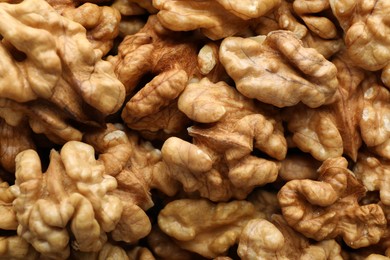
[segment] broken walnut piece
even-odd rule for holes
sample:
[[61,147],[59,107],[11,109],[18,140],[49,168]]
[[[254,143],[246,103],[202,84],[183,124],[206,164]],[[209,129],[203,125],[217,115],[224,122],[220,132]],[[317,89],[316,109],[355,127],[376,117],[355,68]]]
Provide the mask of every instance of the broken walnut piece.
[[152,227],[152,231],[148,234],[147,239],[148,246],[154,254],[160,259],[182,260],[183,259],[190,260],[194,260],[199,259],[198,255],[189,251],[185,250],[175,243],[173,238],[170,237],[159,229],[158,225]]
[[321,164],[321,162],[316,160],[311,156],[307,154],[303,153],[288,153],[285,159],[281,161],[281,167],[279,171],[279,175],[283,180],[288,181],[296,179],[311,179],[316,180],[318,176],[317,170]]
[[368,2],[363,0],[352,1],[344,0],[329,0],[333,13],[339,22],[345,34],[344,39],[348,54],[356,65],[366,70],[375,71],[382,69],[382,82],[388,87],[390,87],[390,41],[387,36],[390,31],[387,14],[390,10],[390,2],[385,0],[373,0]]
[[374,156],[370,154],[361,152],[363,153],[359,153],[358,159],[353,169],[353,171],[358,179],[361,181],[368,191],[379,191],[380,200],[385,206],[390,206],[390,160],[383,159],[379,157]]
[[224,66],[228,74],[232,77],[236,84],[237,90],[249,98],[255,98],[262,102],[279,107],[292,106],[301,101],[308,106],[314,108],[334,102],[338,84],[337,75],[337,70],[335,66],[314,49],[304,47],[302,43],[293,32],[278,30],[269,33],[265,38],[251,38],[229,37],[224,39],[221,44],[219,55],[221,62]]
[[[116,78],[110,63],[101,59],[101,52],[96,52],[86,37],[84,27],[58,14],[49,4],[42,0],[33,1],[29,0],[16,4],[0,3],[0,12],[7,22],[0,23],[0,33],[3,39],[0,45],[0,51],[4,60],[0,65],[0,71],[7,71],[7,76],[0,81],[2,97],[12,99],[18,102],[25,102],[41,98],[53,103],[60,108],[67,111],[70,117],[76,119],[89,116],[88,111],[89,107],[104,116],[116,112],[122,105],[125,95],[123,86],[120,81]],[[12,80],[13,89],[7,87]],[[9,30],[10,23],[15,30]],[[20,19],[20,17],[31,17],[28,19]]]
[[360,130],[363,141],[373,152],[386,159],[390,159],[390,90],[386,88],[376,80],[375,76],[372,75],[364,80],[361,87],[363,91],[363,110],[361,114],[360,125]]
[[302,19],[309,30],[323,39],[335,39],[338,35],[338,30],[335,24],[327,17],[323,15],[318,15],[321,13],[331,12],[329,0],[318,0],[314,1],[310,0],[294,0],[293,4],[293,8],[297,15]]
[[14,209],[12,204],[15,198],[10,189],[10,187],[8,183],[0,179],[0,216],[1,214],[0,229],[3,230],[16,230],[18,223]]
[[[314,48],[327,59],[337,53],[344,45],[343,39],[339,37],[328,39],[330,38],[322,38],[320,35],[327,37],[332,36],[336,33],[333,30],[327,31],[327,25],[323,26],[321,24],[320,28],[309,28],[297,17],[299,16],[293,7],[293,3],[290,3],[284,0],[273,12],[269,13],[265,16],[259,18],[253,28],[256,34],[265,35],[273,31],[280,30],[287,30],[293,32],[296,36],[296,37],[302,41],[304,47],[309,48]],[[318,9],[325,8],[328,10],[327,4],[328,0],[311,1],[301,0],[295,0],[294,5],[296,2],[301,6],[297,8],[305,12],[311,13],[317,11],[310,9],[312,5],[320,7]],[[316,15],[309,17],[315,22],[328,18]],[[318,31],[321,33],[316,34]]]
[[123,197],[117,197],[111,193],[118,187],[115,178],[104,173],[104,165],[95,159],[94,150],[90,145],[80,142],[72,141],[66,143],[62,148],[60,153],[52,150],[50,154],[50,163],[46,172],[42,174],[40,161],[37,153],[31,149],[19,153],[16,159],[16,181],[10,190],[16,198],[13,203],[18,222],[18,234],[32,244],[34,248],[44,256],[63,258],[69,257],[70,251],[70,246],[77,250],[85,252],[99,251],[107,239],[106,233],[110,232],[114,239],[121,239],[125,241],[136,238],[123,236],[123,229],[127,230],[127,236],[133,235],[131,224],[137,225],[142,223],[141,229],[147,228],[144,224],[146,214],[137,206],[130,207]]
[[340,236],[349,247],[356,248],[365,247],[377,243],[385,232],[386,226],[386,220],[382,208],[376,204],[370,204],[361,206],[357,203],[365,194],[366,188],[359,182],[351,171],[346,168],[348,164],[346,159],[342,157],[326,159],[319,169],[319,177],[317,181],[311,180],[293,180],[286,183],[280,190],[278,194],[278,198],[284,218],[290,226],[307,237],[312,238],[318,241],[335,238]]
[[11,172],[15,172],[15,158],[19,152],[28,149],[35,149],[35,145],[33,140],[31,136],[31,131],[28,126],[28,125],[24,123],[19,126],[12,126],[6,123],[6,121],[0,118],[0,164],[6,171]]
[[307,260],[312,259],[333,259],[342,260],[341,254],[341,246],[334,240],[326,240],[316,243],[311,243],[310,240],[294,230],[290,227],[288,225],[281,215],[274,214],[269,221],[264,219],[253,219],[248,222],[242,230],[238,245],[238,254],[242,260],[259,259],[303,259]]
[[[126,36],[120,44],[118,48],[118,55],[109,57],[108,60],[114,65],[116,74],[126,88],[126,93],[131,97],[122,111],[122,117],[128,127],[140,131],[147,131],[156,133],[161,132],[172,134],[180,132],[188,125],[188,119],[175,107],[176,99],[183,90],[187,84],[188,80],[198,73],[196,64],[197,54],[197,44],[191,36],[173,32],[163,27],[159,22],[156,16],[151,15],[143,28],[135,34]],[[135,93],[132,92],[144,76],[152,75],[153,79]]]
[[158,0],[154,0],[153,3],[158,10],[157,16],[162,25],[174,31],[189,31],[199,29],[204,35],[212,40],[216,40],[231,36],[241,31],[245,28],[254,23],[255,19],[266,14],[269,11],[276,7],[282,1],[278,0],[261,0],[238,2],[234,2],[226,0],[186,1]]
[[287,128],[292,134],[292,140],[297,147],[305,152],[309,152],[315,159],[323,161],[328,158],[340,156],[344,154],[348,155],[352,160],[356,161],[358,150],[362,144],[362,140],[359,129],[359,124],[363,109],[363,94],[360,85],[364,79],[365,75],[364,71],[353,65],[345,53],[341,53],[332,59],[332,63],[337,67],[337,78],[339,82],[336,93],[338,100],[332,104],[326,105],[316,109],[308,108],[301,104],[284,110],[284,118],[287,122]]
[[15,235],[16,236],[12,236],[4,237],[5,236],[0,237],[0,259],[18,260],[19,259],[32,260],[41,259],[39,254],[29,243],[25,241],[22,237]]
[[231,198],[243,199],[257,186],[272,182],[276,179],[279,166],[278,162],[250,155],[256,147],[276,159],[283,160],[287,147],[283,134],[283,128],[279,121],[267,116],[254,102],[238,93],[235,89],[223,82],[213,83],[204,77],[201,81],[189,84],[179,98],[178,105],[180,110],[185,113],[188,117],[198,123],[188,128],[188,134],[194,138],[191,143],[176,137],[170,137],[165,141],[161,150],[163,160],[166,164],[171,177],[180,182],[186,192],[199,192],[200,196],[215,201],[225,201]]
[[158,224],[160,228],[164,233],[173,238],[175,242],[182,248],[199,254],[205,257],[210,258],[216,257],[227,252],[229,248],[237,242],[243,228],[250,219],[262,217],[262,213],[256,211],[251,202],[234,200],[226,203],[213,203],[205,199],[192,200],[190,199],[181,199],[175,200],[167,204],[160,212],[158,218]]

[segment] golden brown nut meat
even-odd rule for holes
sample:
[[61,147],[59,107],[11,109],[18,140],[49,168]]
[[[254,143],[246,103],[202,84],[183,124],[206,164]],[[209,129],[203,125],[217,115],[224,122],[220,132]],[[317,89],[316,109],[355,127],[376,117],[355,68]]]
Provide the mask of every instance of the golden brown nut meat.
[[10,189],[10,187],[8,183],[0,179],[0,214],[1,218],[0,223],[0,229],[3,230],[16,230],[18,224],[14,210],[12,204],[15,197],[12,193]]
[[[68,113],[68,117],[75,119],[82,119],[89,118],[91,111],[104,116],[116,112],[122,104],[125,96],[123,85],[116,78],[110,63],[101,59],[101,53],[94,51],[85,34],[85,30],[81,25],[59,15],[49,4],[42,0],[34,1],[29,0],[16,4],[0,3],[0,12],[3,21],[0,25],[0,34],[2,38],[0,49],[2,60],[0,64],[0,71],[6,72],[0,81],[1,97],[9,98],[19,102],[31,101],[39,98],[47,100]],[[8,30],[11,26],[14,30]],[[12,82],[12,88],[10,88],[10,82]]]
[[[177,133],[184,129],[189,121],[176,107],[176,99],[186,86],[189,79],[196,73],[197,46],[188,35],[178,34],[163,28],[158,21],[156,16],[149,16],[147,23],[139,32],[134,35],[128,35],[121,43],[118,48],[118,56],[108,58],[114,65],[117,76],[125,86],[128,95],[133,95],[122,111],[122,117],[129,128],[142,131],[156,132],[160,131],[168,134]],[[134,96],[133,90],[141,80],[141,78],[148,74],[157,75],[139,91]]]
[[185,1],[181,0],[177,1],[169,0],[154,0],[153,4],[159,11],[157,15],[161,23],[166,27],[175,31],[188,31],[197,29],[201,29],[202,33],[210,39],[215,40],[234,35],[247,27],[254,22],[255,19],[265,14],[277,6],[282,1],[278,0],[247,0],[239,2],[234,2],[227,0],[211,0],[201,1],[195,0]]
[[337,78],[339,83],[337,90],[338,100],[332,104],[315,109],[308,108],[302,105],[298,105],[294,107],[285,109],[284,117],[288,124],[289,131],[292,132],[292,139],[295,145],[304,152],[309,152],[315,158],[322,161],[328,158],[340,156],[344,153],[356,161],[358,150],[363,142],[359,130],[359,123],[361,119],[363,108],[363,94],[360,88],[360,84],[363,80],[365,75],[363,71],[355,66],[353,64],[345,54],[341,54],[332,60],[337,69]]
[[264,40],[261,38],[248,38],[230,37],[223,40],[219,53],[220,59],[228,74],[232,77],[236,84],[237,89],[244,95],[250,98],[255,98],[265,103],[279,107],[292,106],[301,102],[313,108],[334,102],[338,84],[336,67],[315,50],[310,48],[305,48],[300,40],[292,32],[279,30],[269,33]]
[[380,206],[376,204],[371,204],[360,206],[357,201],[365,195],[366,189],[356,178],[352,172],[347,169],[347,163],[346,159],[341,157],[326,160],[319,169],[319,176],[318,181],[308,180],[293,180],[286,183],[280,190],[278,194],[278,198],[282,211],[284,217],[290,226],[307,237],[320,241],[325,239],[329,239],[341,236],[348,246],[354,248],[358,248],[368,246],[377,243],[385,232],[386,226],[386,219]]
[[296,179],[311,179],[315,180],[318,176],[317,170],[321,163],[321,162],[316,160],[311,156],[307,154],[295,153],[288,153],[285,159],[281,161],[281,167],[279,171],[279,175],[283,180],[288,181]]
[[203,124],[198,124],[188,128],[189,135],[193,137],[193,144],[173,136],[166,140],[162,148],[162,156],[169,169],[170,175],[181,183],[186,192],[199,192],[200,196],[216,201],[225,201],[231,198],[243,199],[257,186],[272,182],[276,179],[279,166],[277,162],[251,155],[252,151],[256,148],[279,160],[283,159],[286,153],[287,147],[283,134],[283,129],[279,121],[268,118],[261,109],[256,106],[252,100],[246,98],[224,82],[211,83],[206,77],[199,82],[189,84],[180,97],[178,103],[180,110],[193,120]]
[[361,135],[364,142],[371,150],[380,156],[390,160],[390,91],[377,81],[374,76],[370,76],[363,82],[362,87],[364,93],[363,98],[363,110],[361,115],[360,124]]
[[[305,47],[315,49],[327,59],[339,51],[343,47],[344,43],[342,39],[335,36],[336,32],[334,26],[327,17],[322,16],[318,14],[319,10],[329,8],[329,4],[328,0],[319,0],[313,1],[301,0],[297,0],[292,4],[284,0],[275,10],[274,12],[270,13],[263,17],[260,17],[254,27],[254,31],[258,34],[265,35],[273,31],[280,30],[287,30],[293,32],[303,43]],[[297,16],[301,16],[305,16],[304,22],[308,22],[311,26],[306,27]],[[320,23],[325,20],[325,24]],[[309,15],[314,13],[314,15]]]
[[39,257],[39,253],[28,243],[22,238],[19,236],[11,236],[7,237],[0,237],[0,259],[15,260],[22,260],[20,259],[29,260],[33,260],[40,259]]
[[242,229],[250,219],[262,217],[261,213],[256,211],[252,204],[246,201],[233,201],[226,203],[221,203],[215,204],[203,199],[198,200],[182,199],[168,203],[160,212],[158,218],[158,224],[162,231],[174,239],[177,244],[182,248],[199,254],[208,258],[216,257],[225,253],[230,247],[236,243],[241,233]]
[[333,13],[338,20],[345,33],[345,43],[349,55],[356,65],[366,70],[373,71],[383,69],[382,74],[382,80],[387,87],[390,87],[390,41],[387,36],[390,32],[388,20],[388,14],[390,10],[390,2],[386,0],[373,0],[368,2],[363,0],[352,1],[346,0],[329,0]]
[[380,194],[380,199],[383,204],[387,206],[390,206],[390,169],[390,161],[364,153],[359,153],[358,159],[354,167],[353,171],[358,179],[362,181],[363,185],[370,191],[378,190]]
[[[148,220],[145,213],[135,205],[130,205],[111,193],[118,186],[115,178],[105,174],[105,169],[102,163],[95,160],[93,147],[80,142],[72,141],[65,144],[62,148],[61,153],[52,150],[50,157],[51,161],[45,175],[41,171],[41,165],[37,153],[32,150],[27,150],[18,154],[16,161],[17,167],[15,185],[10,189],[16,198],[13,203],[18,222],[18,235],[26,239],[39,252],[48,257],[66,258],[70,255],[69,247],[71,242],[72,247],[83,252],[93,252],[101,249],[106,240],[106,233],[111,232],[113,239],[128,241],[141,238],[133,232],[135,228],[129,226],[141,224],[137,229],[147,229]],[[123,230],[126,230],[127,234],[123,236]]]
[[341,254],[341,246],[334,240],[324,240],[318,243],[311,244],[307,238],[295,231],[287,224],[281,215],[273,215],[270,222],[264,219],[253,219],[248,222],[243,229],[240,238],[237,252],[242,260],[259,259],[302,259],[306,260],[313,259],[327,259],[342,260]]

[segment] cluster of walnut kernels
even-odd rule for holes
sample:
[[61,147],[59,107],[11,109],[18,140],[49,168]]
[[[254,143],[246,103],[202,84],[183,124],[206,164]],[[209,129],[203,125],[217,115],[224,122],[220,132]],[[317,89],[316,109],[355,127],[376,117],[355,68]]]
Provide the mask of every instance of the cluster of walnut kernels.
[[247,259],[390,259],[390,21],[390,0],[146,0],[0,0],[0,259],[178,259]]

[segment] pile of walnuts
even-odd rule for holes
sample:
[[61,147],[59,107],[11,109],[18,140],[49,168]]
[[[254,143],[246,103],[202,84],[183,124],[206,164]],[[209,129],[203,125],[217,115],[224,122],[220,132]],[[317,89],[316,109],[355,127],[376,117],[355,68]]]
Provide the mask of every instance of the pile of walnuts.
[[132,259],[136,260],[255,259],[390,259],[390,17],[390,1],[384,0],[94,0],[0,0],[0,259]]

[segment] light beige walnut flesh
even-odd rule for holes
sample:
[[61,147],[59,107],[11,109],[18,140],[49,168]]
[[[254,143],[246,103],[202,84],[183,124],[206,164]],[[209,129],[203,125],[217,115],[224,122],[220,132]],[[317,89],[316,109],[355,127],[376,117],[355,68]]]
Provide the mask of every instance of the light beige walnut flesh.
[[122,125],[107,124],[105,129],[88,132],[84,137],[84,141],[94,147],[95,151],[99,153],[98,160],[104,164],[105,168],[105,173],[112,176],[115,176],[122,171],[133,153],[133,147],[128,138],[126,134]]
[[[273,12],[269,13],[265,16],[258,19],[254,29],[257,34],[264,35],[277,30],[287,30],[293,32],[302,42],[305,47],[315,49],[326,58],[329,58],[342,49],[344,43],[342,39],[338,37],[335,37],[334,24],[330,24],[330,20],[326,17],[322,16],[318,16],[317,12],[324,8],[327,10],[329,9],[329,4],[328,0],[317,0],[313,1],[301,0],[297,0],[291,3],[284,0]],[[303,23],[298,17],[303,15],[305,16]],[[312,26],[310,27],[305,25],[306,20]],[[316,23],[325,21],[324,25],[321,22],[317,28]]]
[[366,188],[359,182],[351,171],[346,168],[348,164],[346,159],[342,157],[326,159],[318,170],[319,174],[318,181],[310,180],[293,180],[286,183],[280,190],[278,194],[278,198],[282,211],[284,217],[290,226],[307,237],[312,238],[318,241],[335,238],[339,236],[342,237],[346,244],[352,248],[359,248],[368,246],[377,243],[385,232],[386,226],[386,220],[382,208],[376,204],[369,204],[360,206],[358,202],[365,194]]
[[187,31],[200,29],[204,35],[213,40],[221,39],[228,36],[231,36],[243,30],[254,22],[255,18],[261,17],[274,8],[282,1],[278,0],[256,0],[252,1],[246,0],[242,2],[234,2],[226,0],[186,1],[181,0],[177,1],[169,0],[154,0],[153,4],[159,11],[157,15],[161,23],[166,27],[175,31]]
[[39,253],[28,243],[22,238],[19,236],[14,236],[4,237],[0,237],[0,259],[9,260],[19,260],[23,259],[28,260],[32,260],[41,259]]
[[270,221],[263,219],[254,219],[249,221],[245,226],[242,231],[240,238],[237,252],[242,260],[259,259],[273,259],[278,260],[299,259],[303,259],[307,260],[312,259],[320,259],[325,260],[327,259],[342,260],[341,254],[341,246],[334,240],[324,240],[318,243],[311,243],[307,238],[292,229],[285,221],[281,215],[273,215]]
[[151,251],[146,247],[144,247],[138,246],[128,251],[127,254],[129,260],[154,260],[156,259],[153,255]]
[[42,174],[40,159],[35,151],[29,150],[19,153],[16,159],[16,182],[11,188],[11,192],[16,198],[13,203],[19,225],[17,229],[18,234],[32,244],[34,248],[44,256],[65,259],[70,255],[70,247],[83,252],[92,252],[99,251],[107,240],[106,233],[111,232],[113,237],[124,228],[130,232],[132,228],[126,225],[136,220],[138,212],[142,210],[135,206],[133,210],[134,216],[129,213],[128,205],[122,203],[121,199],[110,193],[117,188],[117,183],[114,177],[107,175],[103,164],[95,159],[94,150],[91,146],[80,142],[72,141],[66,143],[62,148],[60,153],[52,150],[50,154],[50,163],[46,172]]
[[279,171],[279,175],[283,180],[288,181],[296,179],[311,179],[315,180],[318,176],[317,170],[321,163],[321,162],[316,160],[311,156],[307,154],[299,153],[291,153],[286,155],[285,159],[281,161],[281,167]]
[[167,139],[162,148],[162,156],[169,169],[170,175],[181,183],[186,192],[199,192],[200,196],[216,201],[227,200],[231,198],[243,199],[257,186],[272,182],[276,179],[279,166],[277,162],[251,155],[252,151],[256,148],[281,161],[285,157],[287,146],[283,134],[283,128],[279,121],[270,118],[251,100],[246,98],[224,82],[213,83],[204,77],[201,81],[189,84],[181,95],[178,102],[179,109],[194,121],[201,123],[188,128],[189,135],[193,137],[193,143],[174,137]]
[[15,212],[12,204],[15,197],[12,193],[10,189],[10,187],[8,183],[0,179],[0,217],[1,215],[0,228],[2,230],[16,230],[16,229],[18,225]]
[[[128,35],[120,44],[118,48],[118,55],[109,57],[109,59],[115,67],[115,72],[118,77],[125,86],[127,94],[131,97],[122,111],[122,117],[128,127],[139,131],[160,132],[171,134],[177,133],[185,129],[189,121],[176,107],[176,99],[186,86],[189,79],[193,77],[197,72],[197,45],[193,38],[189,35],[173,32],[166,29],[159,23],[156,16],[151,15],[144,27],[137,33],[133,35]],[[134,89],[143,77],[151,74],[155,77],[137,92],[133,93]]]
[[386,206],[390,206],[390,160],[386,160],[369,154],[363,153],[359,153],[358,159],[354,167],[353,171],[358,179],[362,181],[363,185],[367,188],[368,191],[379,191],[380,197],[381,202]]
[[272,215],[277,214],[281,214],[281,212],[277,197],[277,192],[273,191],[268,191],[260,188],[256,190],[249,195],[246,200],[252,203],[258,212],[262,212],[265,216],[265,218],[269,220],[271,219]]
[[388,14],[390,10],[390,2],[386,0],[373,0],[369,1],[359,0],[355,1],[343,0],[329,0],[333,13],[338,20],[344,31],[344,41],[349,55],[356,65],[364,69],[371,71],[376,71],[382,69],[382,80],[387,87],[390,87],[390,40],[387,36],[390,32],[390,30]]
[[118,188],[113,192],[119,196],[125,196],[127,202],[129,201],[145,210],[151,208],[154,204],[150,192],[153,188],[161,191],[169,196],[175,195],[179,187],[177,181],[172,178],[165,163],[163,162],[161,152],[153,146],[149,141],[142,140],[135,132],[127,132],[127,136],[130,148],[130,156],[122,171],[118,173],[115,177],[118,183]]
[[131,260],[128,256],[126,251],[122,248],[119,246],[109,243],[111,242],[106,242],[99,251],[95,252],[83,252],[76,250],[71,250],[71,257],[68,259],[83,260],[101,260],[105,259],[110,260],[118,259],[123,260]]
[[237,89],[244,95],[248,97],[257,99],[265,103],[280,107],[292,106],[302,102],[308,106],[314,108],[334,102],[338,84],[337,75],[337,70],[335,66],[314,49],[310,48],[305,48],[302,43],[293,32],[278,30],[269,33],[263,41],[258,41],[254,38],[229,37],[224,39],[221,44],[219,55],[220,59],[228,74],[232,77],[236,84]]
[[337,69],[337,77],[339,84],[336,92],[339,97],[337,101],[329,105],[314,109],[308,108],[302,105],[298,105],[294,107],[285,109],[284,117],[287,122],[288,129],[292,134],[292,140],[297,147],[305,152],[309,152],[315,159],[323,161],[328,158],[340,156],[344,154],[348,155],[351,159],[356,160],[358,151],[362,143],[362,140],[359,129],[363,108],[363,94],[361,90],[360,85],[364,78],[364,73],[361,69],[354,66],[345,54],[341,54],[332,60]]
[[182,248],[199,254],[208,258],[212,258],[226,253],[230,247],[238,242],[242,229],[248,221],[254,218],[262,217],[261,213],[256,211],[252,204],[246,201],[233,201],[226,203],[213,203],[204,199],[195,200],[187,199],[181,199],[169,203],[163,208],[159,214],[158,219],[159,226],[164,233],[173,238],[178,245]]
[[372,76],[369,77],[363,82],[362,87],[364,93],[363,98],[363,109],[360,121],[360,129],[362,138],[365,144],[374,152],[380,156],[390,160],[390,91],[387,89]]
[[329,0],[295,0],[293,3],[294,10],[304,22],[308,29],[316,35],[324,39],[331,39],[336,38],[338,34],[336,25],[327,17],[322,15],[318,15],[320,12],[325,13],[326,11],[330,11],[330,7]]
[[[112,66],[109,62],[102,60],[100,51],[95,51],[86,36],[84,27],[58,14],[49,4],[42,0],[29,0],[16,4],[0,3],[0,15],[2,23],[0,23],[0,34],[2,38],[0,46],[0,52],[2,59],[0,66],[1,73],[8,76],[0,78],[0,93],[3,98],[9,98],[18,102],[24,102],[38,99],[43,99],[65,111],[69,117],[75,120],[89,118],[93,122],[98,114],[102,117],[115,112],[121,107],[125,96],[123,85],[115,76]],[[14,30],[8,30],[11,26]]]

